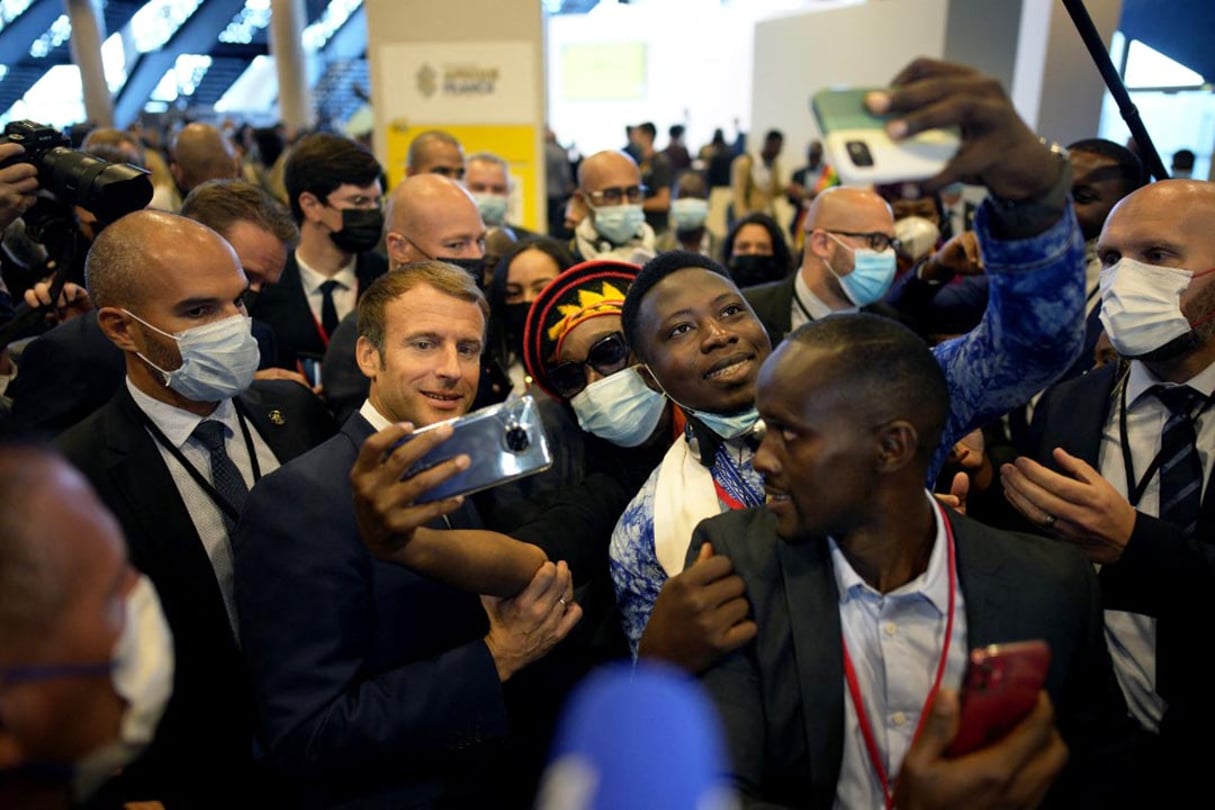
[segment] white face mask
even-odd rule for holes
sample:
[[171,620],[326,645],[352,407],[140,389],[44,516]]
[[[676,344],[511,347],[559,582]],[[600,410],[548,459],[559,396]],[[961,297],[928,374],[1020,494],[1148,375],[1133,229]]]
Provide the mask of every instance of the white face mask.
[[118,738],[85,755],[76,763],[72,789],[78,801],[82,801],[97,791],[114,773],[134,760],[151,741],[172,692],[175,663],[172,637],[154,586],[146,576],[142,576],[126,599],[126,621],[113,653],[112,679],[115,691],[127,704],[122,716]]
[[617,372],[590,384],[570,400],[581,429],[622,447],[635,447],[641,445],[652,435],[660,420],[666,405],[666,398],[646,385],[635,366]]
[[1193,327],[1181,311],[1180,298],[1193,279],[1213,271],[1208,270],[1195,274],[1188,270],[1147,264],[1125,257],[1100,272],[1099,286],[1102,303],[1100,318],[1114,348],[1122,357],[1133,358],[1147,354],[1190,332]]
[[191,401],[200,402],[219,402],[240,394],[249,388],[260,361],[260,349],[251,332],[252,319],[244,315],[237,315],[173,334],[161,330],[124,309],[127,314],[148,328],[177,342],[182,363],[174,370],[163,370],[142,354],[137,355],[164,377],[167,386]]

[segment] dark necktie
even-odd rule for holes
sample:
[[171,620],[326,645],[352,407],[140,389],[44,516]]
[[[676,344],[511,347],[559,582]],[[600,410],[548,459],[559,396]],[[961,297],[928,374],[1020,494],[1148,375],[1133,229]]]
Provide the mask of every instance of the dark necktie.
[[333,296],[334,290],[341,285],[336,280],[329,280],[322,283],[319,288],[322,296],[321,317],[321,326],[327,337],[331,336],[338,325],[339,321]]
[[1201,507],[1203,472],[1196,444],[1197,438],[1192,414],[1199,403],[1207,398],[1188,386],[1164,387],[1156,386],[1151,392],[1171,411],[1163,429],[1161,444],[1159,478],[1160,487],[1158,518],[1180,528],[1187,537],[1194,536]]
[[[195,428],[192,435],[206,448],[209,454],[213,486],[223,500],[229,504],[239,513],[242,509],[248,493],[248,489],[242,474],[227,453],[225,447],[226,428],[221,422],[206,419]],[[233,533],[235,522],[221,506],[220,510],[229,536]]]

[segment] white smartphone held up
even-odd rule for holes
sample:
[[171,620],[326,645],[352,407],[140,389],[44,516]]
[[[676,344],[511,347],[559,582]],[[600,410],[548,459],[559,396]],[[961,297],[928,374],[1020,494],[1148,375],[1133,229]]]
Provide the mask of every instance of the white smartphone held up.
[[938,174],[958,150],[961,139],[955,130],[936,129],[925,131],[899,141],[892,140],[883,129],[889,118],[873,115],[864,105],[864,98],[870,92],[884,88],[825,89],[815,93],[811,100],[811,108],[823,136],[824,150],[828,161],[836,170],[844,185],[865,185],[920,181]]

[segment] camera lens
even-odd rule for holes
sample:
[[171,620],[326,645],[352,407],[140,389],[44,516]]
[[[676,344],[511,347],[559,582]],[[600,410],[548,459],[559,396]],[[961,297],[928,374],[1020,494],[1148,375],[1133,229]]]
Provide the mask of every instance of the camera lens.
[[862,141],[847,141],[846,146],[849,157],[854,165],[860,167],[870,167],[874,165],[871,153],[866,143]]
[[505,437],[506,446],[513,452],[521,452],[527,449],[530,444],[530,440],[526,429],[518,425],[512,425],[506,428]]
[[144,208],[152,198],[152,188],[148,172],[128,165],[112,164],[88,154],[63,147],[56,147],[48,151],[43,158],[41,167],[46,180],[44,185],[58,195],[88,210],[104,222],[111,222],[126,214]]

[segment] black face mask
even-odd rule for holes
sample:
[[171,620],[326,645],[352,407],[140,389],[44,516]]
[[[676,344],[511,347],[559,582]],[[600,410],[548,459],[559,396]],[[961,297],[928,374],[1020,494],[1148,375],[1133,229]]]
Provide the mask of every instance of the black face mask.
[[383,213],[378,209],[341,209],[342,229],[331,233],[330,238],[339,249],[346,253],[361,253],[375,248],[382,235],[384,224]]
[[481,258],[458,258],[436,257],[435,260],[456,266],[467,272],[480,286],[483,281],[483,274],[484,260]]
[[509,347],[515,358],[521,358],[523,353],[523,341],[525,326],[531,303],[514,303],[505,305],[505,334]]
[[777,265],[774,256],[750,254],[733,256],[729,264],[729,272],[736,284],[741,288],[781,279],[785,275]]

